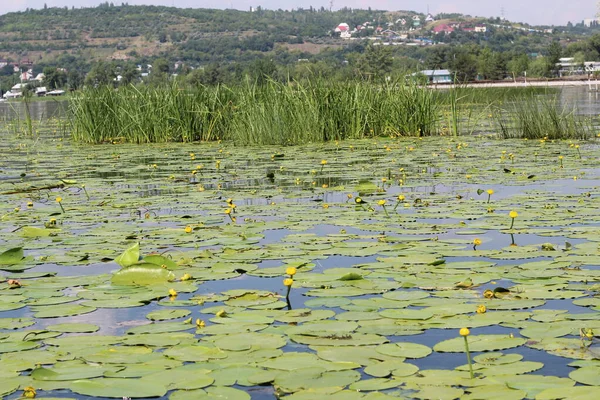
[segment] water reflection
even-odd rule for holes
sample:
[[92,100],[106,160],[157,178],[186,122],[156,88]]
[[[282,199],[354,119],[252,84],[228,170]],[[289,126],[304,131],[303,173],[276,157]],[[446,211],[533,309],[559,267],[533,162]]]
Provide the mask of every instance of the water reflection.
[[[68,100],[45,100],[43,101],[32,101],[29,105],[32,120],[44,120],[54,118],[65,118],[68,104]],[[13,101],[0,102],[0,120],[11,121],[19,119],[23,120],[26,116],[25,105],[23,101]]]

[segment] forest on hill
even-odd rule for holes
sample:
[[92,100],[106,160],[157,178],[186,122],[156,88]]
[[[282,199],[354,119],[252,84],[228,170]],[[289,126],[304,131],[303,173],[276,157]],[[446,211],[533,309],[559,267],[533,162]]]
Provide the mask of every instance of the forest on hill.
[[580,21],[561,27],[535,27],[494,18],[479,18],[456,14],[428,15],[412,11],[359,10],[347,8],[331,11],[322,7],[290,10],[267,10],[259,7],[250,10],[182,9],[171,7],[116,5],[106,2],[95,8],[47,8],[0,15],[0,89],[6,91],[26,75],[28,80],[42,72],[46,75],[43,83],[49,86],[76,89],[85,84],[126,84],[138,82],[159,83],[175,77],[191,84],[211,84],[239,82],[244,79],[303,79],[312,75],[342,80],[395,78],[422,69],[448,69],[460,80],[517,78],[527,72],[527,76],[554,77],[559,73],[556,64],[561,57],[571,57],[574,65],[584,67],[584,62],[600,60],[600,30],[597,25],[586,26]]

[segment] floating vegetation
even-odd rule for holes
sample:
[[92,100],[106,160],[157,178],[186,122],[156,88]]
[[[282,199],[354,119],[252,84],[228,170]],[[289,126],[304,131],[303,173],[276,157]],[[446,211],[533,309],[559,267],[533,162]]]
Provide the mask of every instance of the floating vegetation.
[[7,136],[2,143],[0,194],[0,396],[199,399],[204,398],[248,399],[258,389],[268,396],[293,399],[451,398],[525,398],[548,399],[598,395],[600,276],[600,169],[597,142],[497,140],[481,137],[374,138],[294,146],[239,147],[226,142],[135,145],[112,141],[103,147],[60,141],[47,132],[36,138]]

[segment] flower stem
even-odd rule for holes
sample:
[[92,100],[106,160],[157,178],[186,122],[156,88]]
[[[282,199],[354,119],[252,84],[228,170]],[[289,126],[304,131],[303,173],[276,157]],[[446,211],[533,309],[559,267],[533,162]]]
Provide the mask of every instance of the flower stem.
[[469,349],[467,336],[464,336],[465,346],[467,356],[467,360],[469,365],[470,375],[471,379],[474,379],[474,374],[473,370],[471,357]]
[[509,229],[513,229],[514,224],[514,220],[516,219],[512,218],[511,223],[511,225]]
[[388,218],[390,217],[384,204],[383,206],[382,206],[387,218]]

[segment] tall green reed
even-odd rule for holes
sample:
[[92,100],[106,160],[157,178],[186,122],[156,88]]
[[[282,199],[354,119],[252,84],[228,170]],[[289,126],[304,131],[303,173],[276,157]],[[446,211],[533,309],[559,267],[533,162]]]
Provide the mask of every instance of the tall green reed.
[[513,101],[507,107],[498,110],[494,114],[499,133],[504,138],[548,139],[552,140],[561,139],[589,139],[593,134],[593,127],[590,121],[576,114],[576,108],[561,104],[557,98],[537,97],[524,101]]

